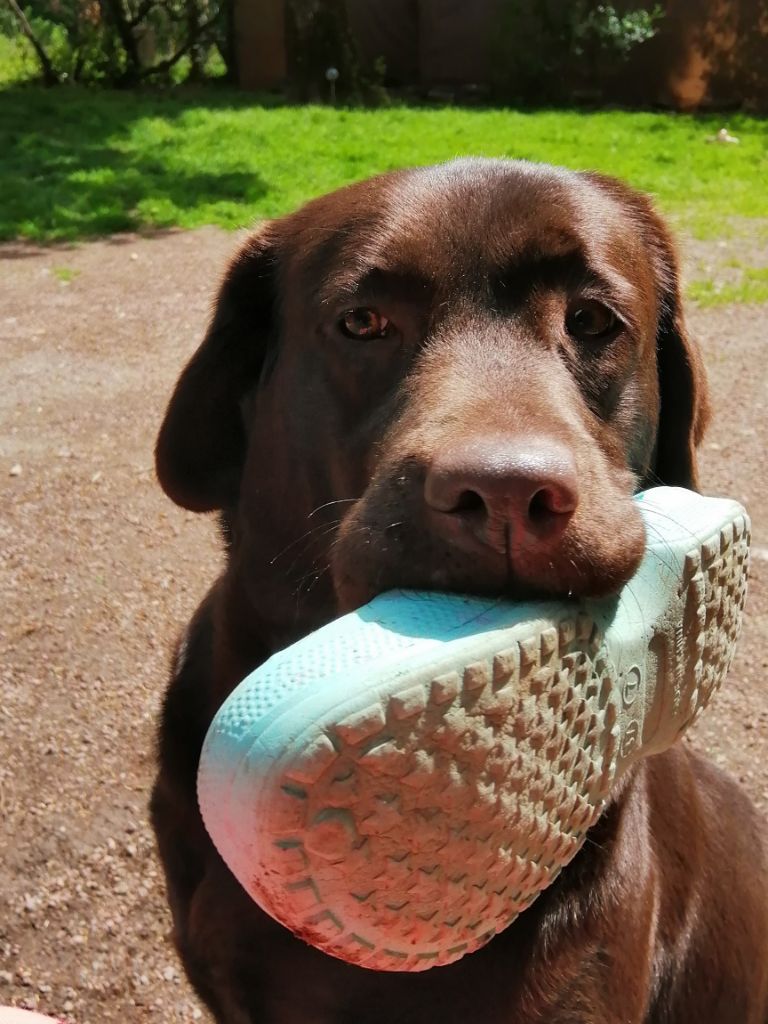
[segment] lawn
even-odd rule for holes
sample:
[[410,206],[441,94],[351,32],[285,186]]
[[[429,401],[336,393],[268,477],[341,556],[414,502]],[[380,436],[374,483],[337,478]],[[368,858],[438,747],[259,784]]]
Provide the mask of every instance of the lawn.
[[435,108],[395,106],[378,110],[289,106],[280,101],[211,89],[203,92],[123,93],[29,87],[0,90],[0,239],[77,240],[104,233],[213,223],[232,228],[293,209],[305,199],[347,182],[396,167],[430,163],[465,154],[527,158],[610,172],[655,195],[664,211],[697,237],[717,237],[734,230],[749,230],[749,219],[768,217],[768,121],[735,113],[727,118],[728,128],[741,139],[740,145],[717,145],[706,142],[723,124],[722,116],[691,116],[649,112]]

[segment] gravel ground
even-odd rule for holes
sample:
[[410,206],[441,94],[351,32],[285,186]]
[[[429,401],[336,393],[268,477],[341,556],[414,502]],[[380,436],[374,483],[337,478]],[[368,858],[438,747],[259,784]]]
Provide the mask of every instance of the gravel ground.
[[[0,245],[0,512],[0,600],[4,612],[0,626],[0,1002],[56,1013],[77,1024],[208,1021],[183,977],[168,938],[170,923],[145,808],[153,771],[154,732],[172,644],[220,563],[213,522],[177,509],[161,494],[153,476],[152,446],[165,401],[181,365],[201,337],[214,285],[236,237],[213,229],[143,238],[124,236],[71,249]],[[729,682],[690,740],[732,771],[764,811],[768,810],[768,716],[763,688],[768,662],[768,522],[767,505],[768,375],[765,370],[765,306],[692,311],[691,322],[705,349],[717,414],[702,454],[705,491],[734,495],[751,508],[756,549],[746,627]],[[690,248],[690,261],[717,267],[728,254],[727,246],[698,242]]]

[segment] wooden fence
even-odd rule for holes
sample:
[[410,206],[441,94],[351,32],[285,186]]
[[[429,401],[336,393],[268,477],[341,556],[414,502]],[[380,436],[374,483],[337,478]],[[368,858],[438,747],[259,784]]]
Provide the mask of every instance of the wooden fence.
[[[636,47],[621,70],[602,84],[602,100],[647,106],[660,105],[682,110],[731,107],[768,109],[768,0],[666,0],[662,4],[665,14],[655,37]],[[364,60],[370,62],[382,57],[390,83],[448,90],[489,83],[492,77],[492,41],[499,0],[346,0],[348,24]],[[287,77],[285,0],[239,0],[236,11],[241,86],[250,90],[279,87]],[[328,64],[334,64],[333,53],[328,54]]]

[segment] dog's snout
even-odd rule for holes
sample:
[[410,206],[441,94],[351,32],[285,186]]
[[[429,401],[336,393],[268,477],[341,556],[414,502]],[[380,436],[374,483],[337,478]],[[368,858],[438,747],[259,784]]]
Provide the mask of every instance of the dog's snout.
[[447,516],[438,520],[447,528],[466,527],[484,543],[500,549],[511,539],[524,537],[534,543],[551,543],[565,529],[579,502],[578,474],[574,456],[568,447],[553,439],[508,440],[502,437],[484,437],[456,446],[447,446],[433,458],[425,480],[425,500],[429,508]]

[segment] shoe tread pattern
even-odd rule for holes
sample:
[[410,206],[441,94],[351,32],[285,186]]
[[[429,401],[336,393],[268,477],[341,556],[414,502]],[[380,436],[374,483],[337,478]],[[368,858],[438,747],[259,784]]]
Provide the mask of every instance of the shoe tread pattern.
[[[616,774],[641,753],[637,742],[644,729],[628,710],[626,682],[618,675],[597,625],[588,615],[573,613],[485,658],[466,663],[459,669],[416,682],[413,676],[353,714],[340,714],[289,745],[287,759],[276,766],[258,825],[266,834],[268,851],[244,884],[263,907],[307,941],[345,960],[376,969],[414,971],[452,962],[479,947],[514,920],[571,859],[599,814]],[[637,669],[641,679],[649,672],[663,689],[663,719],[672,723],[669,742],[697,717],[725,678],[740,628],[748,568],[749,522],[744,515],[686,553],[678,593],[680,607],[652,638],[649,655],[656,668]],[[228,721],[235,734],[246,736],[254,716],[250,691]]]
[[[481,946],[515,919],[573,856],[599,814],[613,778],[618,731],[608,667],[601,655],[602,638],[589,617],[565,618],[536,637],[418,686],[410,685],[337,724],[331,736],[320,734],[286,770],[280,795],[270,808],[269,822],[284,887],[279,896],[279,916],[308,941],[344,959],[378,969],[417,970],[451,962]],[[541,852],[536,861],[528,854],[531,847]],[[275,906],[275,893],[270,883],[269,902]]]
[[683,685],[679,700],[683,717],[682,730],[700,715],[727,676],[740,631],[747,589],[750,540],[749,521],[743,516],[739,516],[716,535],[687,555],[680,595],[685,603],[683,635],[687,649],[682,665]]

